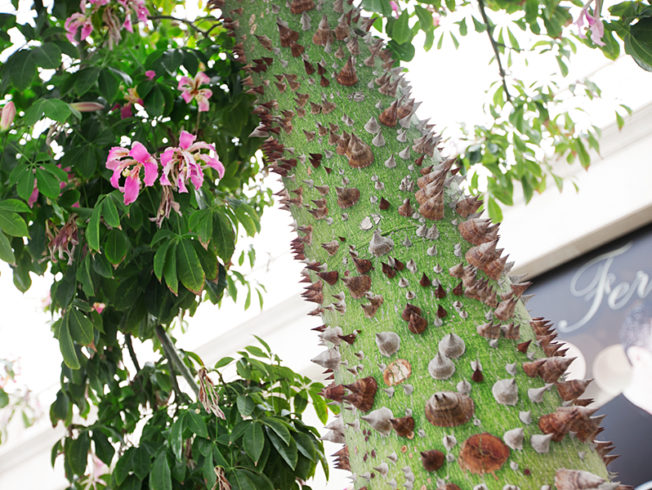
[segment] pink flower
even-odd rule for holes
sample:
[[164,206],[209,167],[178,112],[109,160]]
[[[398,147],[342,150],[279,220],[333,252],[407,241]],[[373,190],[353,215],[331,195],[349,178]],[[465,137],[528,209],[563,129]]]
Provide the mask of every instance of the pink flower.
[[37,185],[37,181],[35,177],[34,182],[34,186],[31,194],[28,199],[27,205],[28,204],[31,209],[38,199],[39,195],[39,191]]
[[89,36],[93,29],[91,18],[93,12],[86,13],[86,5],[85,0],[81,0],[80,7],[81,13],[78,12],[73,14],[67,18],[64,24],[65,30],[67,31],[66,36],[72,44],[77,44],[76,38],[77,32],[81,27],[80,41],[84,41]]
[[597,46],[604,46],[605,44],[602,40],[604,33],[604,26],[601,20],[597,5],[593,10],[593,15],[589,14],[588,10],[590,6],[591,2],[588,2],[584,7],[575,23],[578,28],[578,36],[583,39],[585,39],[586,35],[583,28],[585,18],[588,23],[589,28],[591,32],[591,39]]
[[389,4],[395,16],[398,18],[399,14],[399,9],[398,5],[395,1],[391,0],[390,0]]
[[161,155],[162,174],[160,181],[162,185],[171,186],[176,186],[177,190],[182,193],[188,192],[186,183],[189,179],[197,190],[202,186],[204,177],[202,166],[202,162],[207,166],[216,170],[220,178],[224,175],[224,166],[219,160],[214,146],[204,142],[195,142],[196,136],[182,130],[178,147],[168,147]]
[[145,72],[145,77],[149,80],[151,81],[152,80],[156,77],[156,72],[152,70],[149,70]]
[[[157,162],[148,152],[144,146],[138,142],[133,142],[131,150],[120,147],[113,147],[110,151],[106,163],[106,167],[114,171],[110,181],[112,186],[123,192],[125,206],[135,201],[138,196],[140,189],[140,170],[144,167],[144,180],[145,186],[150,186],[154,184],[158,175]],[[125,177],[124,186],[120,187],[119,182],[121,177]]]
[[9,101],[2,109],[0,116],[0,131],[4,131],[8,130],[12,123],[15,117],[16,111],[15,105],[14,105],[13,101]]
[[124,98],[127,100],[127,104],[121,107],[120,111],[122,119],[129,118],[133,116],[132,105],[135,104],[143,105],[143,100],[139,96],[136,88],[128,88],[127,93]]
[[190,103],[194,98],[197,102],[199,112],[204,112],[209,110],[209,104],[208,100],[212,95],[212,91],[209,89],[200,89],[199,87],[204,84],[208,84],[210,81],[209,77],[200,71],[197,74],[194,79],[184,76],[179,80],[178,89],[182,91],[182,97],[186,103]]
[[123,7],[126,13],[126,17],[124,22],[123,27],[130,32],[133,32],[131,17],[132,11],[136,14],[138,21],[141,22],[146,23],[148,19],[149,13],[147,9],[143,0],[118,0]]
[[80,112],[92,112],[104,109],[104,105],[98,102],[92,102],[77,102],[69,104],[72,108]]

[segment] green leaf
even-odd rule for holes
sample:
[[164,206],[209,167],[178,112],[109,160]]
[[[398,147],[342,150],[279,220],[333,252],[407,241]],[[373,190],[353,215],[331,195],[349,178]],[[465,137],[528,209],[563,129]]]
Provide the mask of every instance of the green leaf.
[[102,203],[98,202],[93,210],[88,224],[86,230],[86,238],[88,245],[91,250],[99,251],[100,245],[100,224],[101,204]]
[[178,294],[178,282],[177,269],[176,250],[178,246],[176,242],[171,244],[168,251],[163,272],[166,284],[171,291],[176,295]]
[[199,239],[205,247],[211,239],[213,232],[213,214],[210,209],[201,209],[193,213],[188,220],[189,231],[196,233]]
[[182,460],[183,442],[183,434],[185,415],[186,412],[181,412],[177,418],[172,424],[169,431],[168,440],[169,444],[174,456],[178,460]]
[[646,17],[641,19],[635,24],[630,27],[629,34],[625,36],[625,51],[630,54],[639,66],[648,71],[652,71],[652,17]]
[[120,81],[116,75],[110,70],[105,67],[100,73],[98,79],[98,85],[100,94],[104,97],[107,101],[112,102],[117,94],[119,87]]
[[70,331],[68,323],[62,319],[58,319],[54,326],[55,336],[59,341],[60,348],[64,362],[68,367],[74,370],[79,369],[80,365]]
[[426,9],[416,4],[414,8],[419,21],[422,30],[425,32],[432,30],[434,27],[433,14]]
[[120,264],[124,260],[129,248],[129,242],[125,234],[121,230],[113,229],[108,231],[104,244],[104,253],[111,264],[115,266]]
[[53,200],[57,199],[60,193],[60,181],[56,176],[42,168],[37,168],[36,173],[37,187],[40,193]]
[[238,409],[242,417],[247,417],[251,416],[255,408],[255,405],[253,401],[249,396],[245,395],[238,395],[236,401]]
[[76,308],[70,308],[67,313],[66,316],[68,324],[73,340],[82,345],[89,345],[93,340],[93,326],[91,321],[82,313]]
[[107,225],[113,228],[120,228],[120,219],[117,208],[113,199],[110,195],[103,200],[102,207],[102,215]]
[[[157,247],[156,246],[156,250],[153,261],[153,267],[154,273],[158,280],[161,281],[167,257],[167,253],[172,241],[167,241]],[[177,260],[174,256],[172,260]]]
[[15,258],[11,244],[9,240],[4,233],[0,232],[0,259],[12,265],[15,265]]
[[1,409],[5,407],[9,404],[9,396],[4,389],[0,388],[0,409]]
[[222,368],[230,363],[235,359],[232,357],[226,356],[228,357],[224,357],[217,361],[214,367],[216,369]]
[[35,60],[31,55],[30,50],[20,50],[12,55],[5,63],[5,70],[10,76],[15,87],[20,90],[25,90],[30,86],[37,70],[37,64]]
[[225,263],[229,262],[235,249],[235,235],[230,221],[222,214],[218,212],[219,213],[214,213],[213,222],[213,241],[216,247],[219,257],[223,259]]
[[252,422],[246,429],[243,440],[245,452],[253,460],[255,464],[257,463],[263,450],[265,443],[264,433],[261,425],[257,422]]
[[158,455],[154,461],[150,474],[149,481],[149,488],[152,490],[172,490],[172,482],[170,468],[167,459],[165,449],[158,454]]
[[15,199],[6,199],[0,202],[0,210],[11,211],[20,213],[23,212],[30,212],[30,209],[27,204],[22,201]]
[[49,69],[57,69],[61,63],[61,51],[57,45],[52,43],[45,43],[40,46],[32,49],[32,56],[39,67]]
[[208,432],[206,424],[203,418],[199,414],[192,410],[186,412],[185,420],[187,427],[195,434],[201,437],[206,438],[208,437]]
[[14,212],[11,212],[0,210],[0,229],[6,234],[12,236],[20,237],[29,235],[26,223],[21,216]]
[[262,422],[273,430],[281,439],[286,445],[290,444],[291,439],[291,435],[289,430],[287,426],[282,422],[275,418],[271,417],[263,417]]
[[499,206],[493,197],[489,196],[487,200],[487,207],[489,215],[493,222],[498,222],[502,221],[502,212]]
[[165,106],[165,98],[161,88],[157,84],[149,92],[145,98],[144,101],[145,108],[149,115],[153,117],[161,116],[163,114]]
[[101,70],[97,67],[89,67],[81,70],[76,74],[75,79],[75,83],[74,85],[77,95],[81,96],[88,92],[93,85],[97,82]]
[[403,44],[411,40],[411,31],[409,25],[409,15],[407,10],[403,10],[400,15],[398,19],[392,24],[391,33],[391,37],[399,44]]
[[112,459],[115,453],[115,449],[108,439],[106,435],[99,430],[94,430],[92,438],[94,442],[95,452],[98,457],[106,464],[110,467]]
[[296,468],[298,457],[297,447],[294,439],[290,439],[288,444],[284,444],[280,437],[273,431],[268,431],[268,435],[272,444],[276,450],[289,467],[293,470]]
[[205,275],[193,246],[190,240],[184,238],[176,249],[177,269],[179,279],[184,286],[190,291],[198,295],[204,287]]
[[86,469],[89,449],[90,451],[90,439],[87,432],[83,432],[74,440],[66,439],[65,450],[66,462],[74,473],[78,475],[83,475]]
[[322,396],[314,392],[310,392],[310,396],[312,400],[315,411],[320,421],[324,424],[328,421],[328,411],[326,402]]

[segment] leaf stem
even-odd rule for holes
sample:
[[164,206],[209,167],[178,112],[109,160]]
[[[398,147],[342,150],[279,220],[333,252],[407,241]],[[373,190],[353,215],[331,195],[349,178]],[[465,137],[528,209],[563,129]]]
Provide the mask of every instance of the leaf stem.
[[137,372],[139,372],[141,369],[140,365],[133,347],[131,335],[129,333],[125,334],[125,342],[131,359]]

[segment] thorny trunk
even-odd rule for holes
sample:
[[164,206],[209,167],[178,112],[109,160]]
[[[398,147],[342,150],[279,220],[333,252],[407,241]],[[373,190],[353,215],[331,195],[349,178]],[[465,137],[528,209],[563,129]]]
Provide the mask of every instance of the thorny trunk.
[[326,0],[212,0],[223,12],[224,24],[236,36],[236,51],[248,73],[245,83],[260,99],[256,111],[262,122],[253,135],[265,138],[264,154],[286,185],[281,197],[295,218],[298,236],[292,243],[297,258],[305,262],[306,299],[319,304],[313,314],[322,316],[324,325],[318,329],[327,350],[314,360],[334,375],[334,383],[324,390],[327,397],[342,404],[343,419],[330,424],[329,439],[347,444],[339,453],[339,467],[352,470],[356,488],[570,489],[617,488],[606,480],[611,444],[593,442],[599,431],[599,422],[580,397],[587,383],[562,380],[568,363],[547,322],[529,317],[520,297],[528,285],[506,277],[506,260],[496,248],[497,228],[475,215],[480,201],[462,195],[453,160],[442,161],[431,126],[413,116],[417,105],[410,95],[410,88],[381,41],[368,33],[370,24],[350,2]]

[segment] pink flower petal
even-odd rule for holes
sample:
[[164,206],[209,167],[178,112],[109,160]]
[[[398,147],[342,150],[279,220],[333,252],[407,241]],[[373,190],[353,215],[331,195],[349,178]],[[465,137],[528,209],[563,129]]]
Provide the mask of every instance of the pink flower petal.
[[188,93],[187,91],[182,93],[182,97],[186,103],[190,103],[192,101],[193,97],[193,96],[189,91]]
[[133,33],[133,27],[131,21],[130,15],[127,15],[127,16],[123,24],[123,26],[125,29],[131,33]]
[[162,165],[165,166],[173,159],[175,151],[175,148],[171,147],[169,147],[161,154],[160,159]]
[[120,111],[121,115],[121,119],[130,118],[134,115],[133,114],[131,107],[132,103],[128,103],[122,107]]
[[124,192],[124,204],[129,205],[137,199],[139,193],[140,187],[140,180],[137,174],[135,175],[131,175],[126,178]]
[[113,187],[117,189],[120,187],[119,184],[119,178],[120,180],[122,169],[125,167],[118,167],[116,168],[115,168],[113,173],[110,179],[110,182]]
[[132,148],[129,153],[130,156],[139,162],[143,163],[152,159],[151,155],[149,154],[147,150],[142,143],[136,141],[132,144]]
[[198,85],[207,84],[210,82],[210,78],[203,72],[199,71],[201,72],[198,72],[195,78],[196,81],[199,82]]
[[225,171],[225,169],[222,163],[222,162],[217,159],[210,158],[206,160],[206,164],[217,171],[220,178],[223,178]]
[[88,21],[83,24],[83,25],[80,38],[82,41],[86,39],[89,36],[93,29],[92,22]]
[[38,180],[34,179],[34,187],[32,192],[28,199],[28,205],[31,209],[37,200],[39,195],[39,191],[37,187],[37,181]]
[[183,149],[188,149],[193,143],[196,138],[197,137],[193,135],[184,130],[182,130],[179,141],[180,147]]
[[145,77],[149,80],[153,80],[156,76],[156,72],[152,70],[149,70],[145,72]]
[[158,170],[156,162],[152,159],[152,160],[147,162],[143,162],[145,173],[144,182],[146,186],[152,186],[156,180],[158,174]]
[[192,80],[186,76],[182,76],[178,83],[178,90],[188,90],[190,89],[192,84]]

